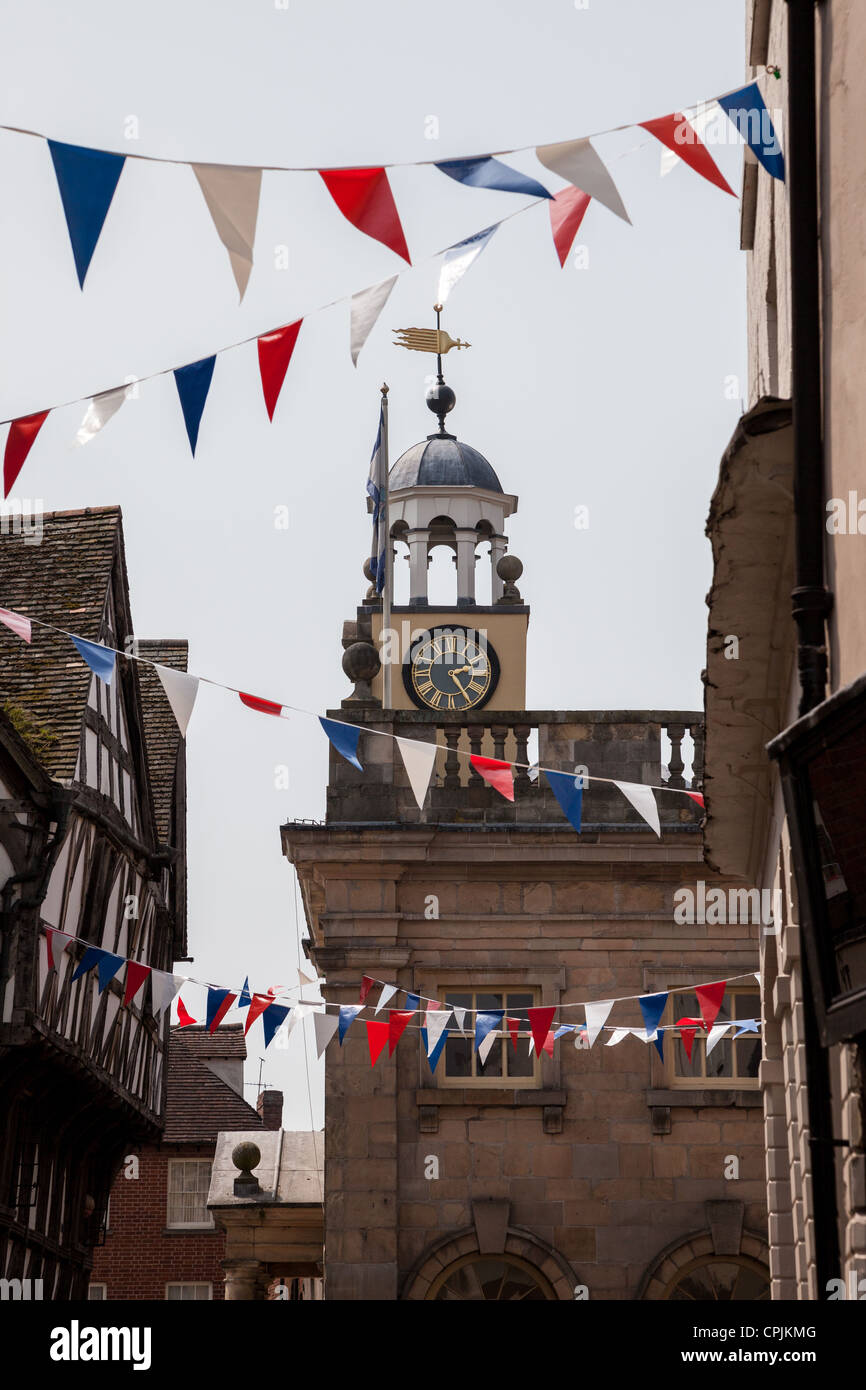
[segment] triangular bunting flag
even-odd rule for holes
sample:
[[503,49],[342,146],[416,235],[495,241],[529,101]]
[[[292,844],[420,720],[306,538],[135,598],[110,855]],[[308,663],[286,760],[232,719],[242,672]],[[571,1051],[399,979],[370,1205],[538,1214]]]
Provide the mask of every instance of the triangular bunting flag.
[[686,794],[697,804],[701,807],[705,807],[704,795],[688,791]]
[[733,1036],[733,1042],[744,1033],[756,1033],[760,1030],[758,1021],[754,1019],[749,1020],[744,1020],[734,1021],[733,1026],[737,1027],[737,1032]]
[[66,220],[80,288],[83,284],[125,161],[125,156],[48,140]]
[[546,1052],[550,1057],[554,1057],[555,1035],[553,1031],[549,1029],[539,1051],[536,1041],[534,1037],[529,1037],[528,1052],[530,1056],[535,1050],[539,1056],[541,1051]]
[[695,1033],[697,1029],[703,1027],[703,1023],[701,1019],[688,1018],[683,1018],[676,1021],[676,1026],[680,1031],[681,1038],[685,1049],[688,1061],[691,1061]]
[[732,196],[736,196],[694,128],[682,113],[678,112],[639,124],[693,169],[713,184]]
[[544,774],[564,814],[577,832],[581,832],[583,787],[582,777],[545,770]]
[[452,1010],[455,1020],[457,1032],[463,1032],[465,1024],[465,1017],[468,1009],[458,1006],[453,1006]]
[[124,1008],[130,1004],[152,971],[149,966],[128,960],[127,965],[125,991],[123,1001]]
[[269,420],[273,420],[274,411],[277,403],[303,320],[299,320],[273,332],[260,336],[257,340],[259,366],[263,393]]
[[183,1027],[194,1025],[198,1022],[189,1013],[180,995],[177,996],[177,1004],[178,1026]]
[[35,439],[50,410],[44,410],[12,421],[7,438],[4,455],[4,497],[8,496],[20,473]]
[[615,1001],[610,1000],[587,1003],[585,1007],[586,1032],[587,1036],[587,1045],[591,1048],[605,1024]]
[[357,756],[357,752],[360,734],[360,728],[322,717],[318,717],[321,725],[336,750],[354,766],[360,770],[364,770]]
[[550,1024],[556,1011],[555,1005],[546,1007],[530,1008],[527,1012],[536,1051],[540,1050],[544,1046],[550,1028]]
[[314,1023],[317,1057],[321,1057],[327,1046],[336,1032],[341,1021],[339,1017],[321,1012],[315,1012],[314,1017]]
[[320,170],[320,174],[336,205],[349,222],[360,231],[385,245],[411,264],[411,260],[385,168],[378,167],[362,169]]
[[[100,963],[103,957],[110,954],[98,947],[89,946],[85,951],[79,964],[71,978],[72,983],[81,978]],[[100,993],[102,987],[100,983]]]
[[638,1001],[644,1021],[648,1041],[652,1039],[651,1035],[655,1034],[666,1005],[668,997],[668,993],[660,993],[642,997]]
[[253,264],[253,253],[260,194],[262,170],[258,168],[192,163],[192,168],[201,189],[218,234],[228,252],[232,269],[242,302]]
[[375,1008],[374,1013],[377,1014],[390,1000],[397,992],[396,987],[391,985],[383,985],[381,994]]
[[569,187],[560,191],[549,203],[549,208],[552,236],[561,267],[564,266],[576,236],[591,200],[590,196],[579,188]]
[[375,981],[372,977],[364,976],[362,980],[359,999],[362,1006],[365,1002]]
[[389,1056],[392,1055],[405,1029],[413,1015],[414,1010],[389,1010]]
[[658,1030],[652,1039],[653,1043],[656,1048],[661,1059],[664,1060],[664,1055],[663,1051],[665,1034],[663,1030]]
[[157,663],[155,669],[178,726],[181,736],[185,737],[197,695],[199,681],[197,677],[181,670],[161,665]]
[[483,1068],[494,1045],[500,1037],[498,1030],[494,1029],[486,1034],[477,1049],[479,1064]]
[[615,1046],[620,1043],[623,1039],[631,1034],[633,1030],[627,1027],[619,1027],[613,1029],[610,1037],[605,1044],[607,1046]]
[[512,765],[504,761],[478,755],[470,755],[470,763],[482,778],[506,799],[514,802],[514,789]]
[[174,375],[188,437],[193,457],[195,454],[201,418],[210,387],[216,358],[215,354],[174,370]]
[[413,993],[407,993],[405,1001],[404,1008],[413,1011],[413,1012],[419,1008],[420,1002],[420,995]]
[[47,961],[49,970],[56,969],[56,965],[59,955],[63,953],[75,938],[57,929],[48,928],[46,934],[46,943]]
[[485,248],[500,224],[496,223],[444,250],[438,285],[437,300],[438,304],[444,304],[453,288]]
[[429,743],[418,740],[398,737],[396,740],[413,794],[419,809],[423,808],[438,752],[438,748],[435,742]]
[[389,1023],[384,1021],[366,1020],[366,1025],[371,1066],[375,1065],[389,1037]]
[[435,1068],[432,1058],[438,1047],[440,1042],[447,1033],[451,1010],[447,1009],[440,1010],[431,1008],[427,1010],[425,1017],[424,1040],[428,1059],[431,1059],[431,1067]]
[[274,990],[269,990],[266,994],[258,993],[253,994],[248,1008],[244,1028],[245,1036],[254,1022],[271,1004],[274,998]]
[[613,180],[604,163],[588,138],[537,147],[536,154],[541,163],[590,197],[596,199],[619,217],[630,223],[630,219]]
[[151,1008],[155,1018],[160,1018],[162,1014],[171,1004],[184,982],[184,977],[177,977],[170,973],[156,970],[151,970]]
[[206,1019],[206,1027],[209,1033],[213,1033],[235,1000],[235,994],[226,989],[208,987],[207,994]]
[[772,177],[784,181],[785,175],[784,160],[778,138],[757,83],[753,83],[741,89],[717,99],[719,104],[761,164]]
[[490,1034],[491,1030],[498,1029],[502,1021],[504,1010],[476,1012],[474,1050],[478,1051],[485,1038]]
[[618,787],[638,813],[660,838],[660,826],[658,809],[653,790],[651,787],[640,784],[614,781],[614,785]]
[[715,1022],[725,995],[727,981],[721,981],[696,988],[695,992],[702,1019],[705,1027],[709,1031]]
[[30,619],[10,610],[0,609],[0,622],[12,631],[26,642],[31,644],[32,638],[32,625]]
[[379,317],[399,277],[395,275],[384,281],[358,292],[352,296],[350,307],[350,351],[353,364],[356,366],[360,352]]
[[262,1019],[265,1049],[267,1049],[276,1033],[291,1011],[291,1007],[275,1004],[269,1005],[261,1015]]
[[280,717],[282,710],[282,705],[266,699],[244,692],[238,691],[239,698],[245,705],[259,712],[265,713],[273,716]]
[[727,1022],[722,1024],[716,1024],[710,1029],[706,1044],[706,1056],[708,1057],[718,1042],[730,1028],[731,1024]]
[[363,1010],[364,1004],[356,1005],[344,1005],[340,1006],[338,1019],[339,1033],[339,1042],[342,1047],[346,1033],[357,1016]]
[[79,637],[71,636],[71,640],[91,670],[106,684],[110,684],[114,673],[115,663],[115,652],[101,644],[91,642]]
[[506,1022],[510,1036],[512,1045],[516,1050],[519,1033],[520,1025],[520,1020],[509,1017],[507,1017]]
[[239,1009],[250,1006],[251,1002],[251,996],[249,987],[248,975],[245,979],[244,984],[237,1000],[237,1008]]
[[300,987],[302,991],[306,987],[311,987],[316,988],[318,985],[318,978],[307,976],[300,968],[296,968]]
[[127,398],[132,388],[131,386],[124,386],[97,395],[91,398],[86,411],[73,442],[73,447],[80,447],[91,441],[95,436],[116,413]]
[[532,197],[549,199],[553,196],[539,182],[516,170],[492,156],[483,156],[451,160],[437,163],[435,167],[443,173],[461,183],[478,188],[522,194]]

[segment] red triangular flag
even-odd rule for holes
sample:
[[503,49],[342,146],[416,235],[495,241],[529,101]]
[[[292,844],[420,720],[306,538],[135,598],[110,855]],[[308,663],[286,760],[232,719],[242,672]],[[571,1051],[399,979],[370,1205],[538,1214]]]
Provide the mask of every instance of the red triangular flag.
[[389,1056],[393,1054],[398,1042],[415,1010],[389,1010]]
[[695,1033],[697,1029],[703,1026],[702,1019],[687,1018],[683,1018],[677,1021],[676,1025],[681,1031],[681,1036],[686,1052],[688,1060],[691,1061],[692,1051]]
[[217,1010],[209,1029],[209,1033],[213,1034],[235,1001],[237,995],[229,993],[222,1002]]
[[46,946],[48,966],[49,970],[56,969],[56,964],[54,954],[55,938],[60,938],[61,944],[61,953],[65,951],[74,938],[60,930],[48,928],[46,934]]
[[705,804],[703,794],[688,792],[686,794],[702,808]]
[[245,1036],[253,1023],[273,1001],[275,992],[272,988],[265,994],[253,994],[250,1004],[247,1009],[247,1015],[244,1030]]
[[272,422],[274,412],[303,319],[261,336],[257,340],[260,372],[265,403],[269,418]]
[[695,130],[682,114],[678,112],[640,124],[687,164],[713,184],[733,196],[737,196],[723,176]]
[[532,1008],[528,1009],[528,1015],[536,1051],[540,1055],[541,1050],[547,1047],[547,1040],[550,1024],[556,1011],[555,1005],[546,1007]]
[[279,716],[282,710],[282,705],[244,692],[238,692],[242,702],[249,707],[263,713]]
[[517,1040],[519,1035],[520,1021],[509,1017],[506,1020],[513,1047],[517,1048]]
[[378,1020],[365,1020],[366,1024],[371,1065],[374,1066],[384,1047],[389,1035],[389,1023]]
[[470,760],[471,765],[478,771],[479,775],[504,797],[510,801],[514,801],[514,790],[512,765],[507,762],[478,755],[471,755]]
[[386,245],[411,264],[410,256],[385,169],[381,168],[326,170],[319,171],[336,205],[346,218],[362,232]]
[[4,496],[8,496],[26,460],[31,447],[42,425],[49,414],[49,409],[12,421],[7,438],[4,457]]
[[128,1006],[151,972],[151,967],[129,960],[127,962],[126,983],[123,1006]]
[[555,1034],[551,1031],[549,1031],[543,1045],[543,1049],[550,1057],[554,1057]]
[[372,977],[363,976],[359,997],[359,1003],[364,1004],[375,981]]
[[709,1032],[719,1012],[726,989],[726,981],[721,981],[696,988],[695,992],[704,1025]]
[[179,1026],[183,1027],[191,1025],[197,1022],[188,1012],[179,994],[177,998],[178,1022]]
[[591,200],[590,196],[577,187],[569,186],[559,192],[548,204],[553,238],[561,267],[564,265],[582,221]]

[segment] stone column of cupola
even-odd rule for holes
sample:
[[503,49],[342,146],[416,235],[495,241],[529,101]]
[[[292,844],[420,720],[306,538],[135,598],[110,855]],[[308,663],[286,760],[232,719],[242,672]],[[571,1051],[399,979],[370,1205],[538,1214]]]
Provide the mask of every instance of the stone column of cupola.
[[426,604],[428,595],[429,533],[425,527],[408,531],[407,538],[409,553],[410,581],[409,604]]
[[458,606],[475,603],[475,548],[478,541],[477,530],[457,528],[455,534],[457,553],[457,600]]
[[491,602],[495,605],[502,596],[504,588],[504,582],[497,572],[497,566],[499,559],[507,552],[507,538],[503,535],[492,535],[490,541],[491,585]]

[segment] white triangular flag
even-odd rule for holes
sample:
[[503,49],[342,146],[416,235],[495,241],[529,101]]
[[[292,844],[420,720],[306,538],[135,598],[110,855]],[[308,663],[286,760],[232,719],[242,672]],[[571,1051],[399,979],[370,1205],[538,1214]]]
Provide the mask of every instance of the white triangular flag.
[[188,725],[197,695],[199,683],[198,678],[184,671],[156,664],[155,668],[178,725],[181,735],[185,738]]
[[626,1037],[634,1030],[624,1027],[618,1027],[613,1030],[610,1037],[605,1044],[607,1046],[614,1046],[621,1042]]
[[444,304],[450,292],[469,267],[485,248],[500,224],[496,223],[450,247],[444,253],[438,284],[437,303]]
[[630,224],[630,219],[613,180],[606,166],[588,138],[537,147],[536,154],[541,163]]
[[73,442],[73,447],[85,445],[97,434],[119,409],[133,389],[131,385],[110,390],[92,397]]
[[467,1008],[462,1008],[458,1006],[453,1006],[453,1012],[458,1032],[464,1032],[464,1026],[465,1016],[467,1012]]
[[605,1024],[615,1001],[610,1000],[587,1003],[585,1006],[587,1045],[591,1048]]
[[614,783],[626,797],[634,808],[660,838],[660,826],[658,808],[652,788],[641,784],[614,781]]
[[485,1063],[494,1043],[502,1036],[497,1030],[491,1030],[483,1039],[477,1050],[478,1056],[482,1065]]
[[714,1024],[709,1033],[706,1043],[706,1055],[708,1056],[717,1043],[728,1030],[731,1026],[730,1022],[726,1022],[721,1024]]
[[382,991],[373,1014],[377,1014],[389,1001],[397,993],[397,987],[387,984],[382,986]]
[[247,286],[253,262],[253,252],[259,203],[262,171],[258,168],[208,164],[193,164],[192,168],[200,186],[218,234],[228,252],[232,269],[242,301]]
[[317,1056],[321,1057],[326,1047],[333,1037],[338,1027],[339,1019],[338,1015],[329,1015],[325,1013],[318,1012],[314,1013],[314,1024],[316,1040]]
[[428,1010],[425,1016],[425,1026],[427,1033],[427,1053],[428,1057],[432,1054],[451,1015],[451,1009],[442,1010]]
[[154,1017],[159,1018],[167,1007],[171,1005],[175,997],[185,982],[186,977],[179,977],[167,972],[158,971],[154,969],[150,975],[152,1010]]
[[303,1021],[308,1015],[314,1011],[315,1005],[299,1002],[293,1006],[290,1014],[282,1026],[284,1030],[286,1038],[290,1035],[295,1026],[299,1021]]
[[408,778],[419,809],[423,809],[438,750],[437,744],[397,737],[397,742]]
[[350,330],[350,348],[353,365],[357,365],[359,355],[371,331],[379,317],[398,278],[397,274],[388,279],[353,295],[351,301]]
[[299,982],[302,990],[304,986],[317,986],[319,981],[308,976],[298,967],[297,971]]

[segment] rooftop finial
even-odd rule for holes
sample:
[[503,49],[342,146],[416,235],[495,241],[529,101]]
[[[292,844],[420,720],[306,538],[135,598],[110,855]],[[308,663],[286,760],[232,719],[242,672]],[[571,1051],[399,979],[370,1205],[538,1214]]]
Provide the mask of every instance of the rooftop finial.
[[435,353],[437,357],[437,382],[427,391],[426,400],[428,407],[439,419],[438,437],[453,438],[445,429],[445,417],[455,406],[456,396],[453,390],[445,383],[442,368],[442,356],[454,347],[467,348],[471,346],[468,342],[452,339],[448,333],[441,329],[442,304],[436,304],[433,309],[436,314],[436,329],[413,328],[394,330],[399,336],[395,344],[411,350]]

